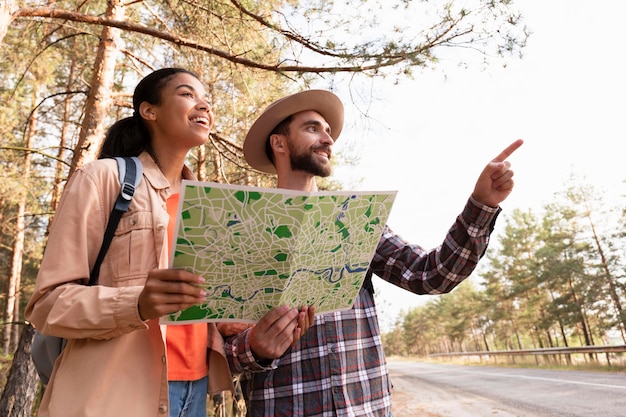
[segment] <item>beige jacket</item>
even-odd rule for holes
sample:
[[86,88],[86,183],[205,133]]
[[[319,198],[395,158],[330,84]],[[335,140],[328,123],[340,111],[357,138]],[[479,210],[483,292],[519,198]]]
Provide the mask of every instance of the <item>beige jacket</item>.
[[[100,271],[99,285],[91,287],[85,286],[101,245],[107,221],[120,188],[116,161],[112,159],[100,160],[87,164],[75,172],[66,186],[53,222],[33,295],[26,308],[25,316],[40,332],[69,339],[66,347],[56,363],[39,410],[39,417],[106,416],[159,417],[168,416],[167,364],[164,329],[156,320],[143,322],[138,313],[138,299],[148,272],[154,268],[166,268],[168,264],[167,226],[169,219],[165,202],[169,195],[169,183],[148,154],[144,153],[140,157],[143,167],[143,177],[127,212],[123,215]],[[219,358],[223,353],[223,345],[215,326],[210,325],[208,344],[221,352],[210,355],[210,392],[229,389],[232,384],[227,364],[222,365]],[[194,175],[185,167],[184,178],[191,179]],[[222,378],[213,377],[214,372]]]

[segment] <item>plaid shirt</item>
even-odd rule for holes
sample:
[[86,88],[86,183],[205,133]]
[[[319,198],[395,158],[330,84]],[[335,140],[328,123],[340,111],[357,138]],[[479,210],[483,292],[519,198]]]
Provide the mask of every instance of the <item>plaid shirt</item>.
[[[364,286],[351,310],[315,316],[314,323],[295,346],[270,364],[257,363],[250,351],[249,330],[226,339],[226,350],[232,371],[241,374],[241,382],[249,416],[278,417],[312,416],[323,417],[346,416],[389,416],[391,411],[391,385],[382,346],[378,321],[373,296]],[[449,231],[442,245],[430,251],[407,242],[386,226],[370,266],[372,272],[386,281],[417,294],[439,294],[448,292],[468,277],[487,248],[489,237],[500,209],[481,206],[470,198],[464,210]]]

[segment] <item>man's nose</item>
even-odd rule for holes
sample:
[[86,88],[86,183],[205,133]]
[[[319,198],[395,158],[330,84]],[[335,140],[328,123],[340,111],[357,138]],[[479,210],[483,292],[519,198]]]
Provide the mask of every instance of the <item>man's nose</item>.
[[322,136],[321,142],[326,145],[332,145],[334,144],[334,140],[330,133],[331,132],[325,131],[323,135]]

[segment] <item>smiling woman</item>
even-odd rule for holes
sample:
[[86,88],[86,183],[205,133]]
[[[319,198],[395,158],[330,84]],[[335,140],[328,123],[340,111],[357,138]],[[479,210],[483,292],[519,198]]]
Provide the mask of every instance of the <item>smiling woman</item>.
[[[223,341],[214,324],[195,324],[170,327],[164,335],[158,320],[162,315],[187,308],[204,301],[204,293],[198,286],[204,279],[190,272],[168,268],[172,212],[177,209],[178,191],[182,179],[195,179],[184,160],[191,148],[206,144],[214,119],[203,85],[195,74],[181,68],[165,68],[149,74],[136,86],[133,98],[134,115],[116,122],[109,130],[99,153],[100,160],[85,165],[77,170],[68,182],[53,222],[34,293],[26,309],[26,316],[41,333],[66,338],[68,343],[55,365],[38,413],[40,417],[55,415],[80,416],[96,413],[101,416],[133,415],[139,417],[161,415],[179,416],[184,408],[189,417],[206,417],[206,396],[208,388],[208,359],[216,356],[207,353],[209,345],[223,350]],[[100,246],[108,214],[120,190],[117,169],[113,156],[138,156],[143,166],[143,176],[128,210],[123,216],[101,268],[98,286],[75,285],[86,280]],[[212,393],[233,388],[227,362],[212,362],[211,373],[217,371],[223,378],[211,376]],[[69,228],[73,231],[70,238],[66,232]]]
[[208,102],[207,95],[203,87],[196,77],[187,73],[179,74],[178,76],[164,87],[162,94],[163,99],[155,103],[145,101],[140,104],[139,109],[140,114],[150,134],[152,146],[163,148],[163,154],[186,155],[191,148],[204,144],[208,139],[209,132],[213,125],[214,117]]

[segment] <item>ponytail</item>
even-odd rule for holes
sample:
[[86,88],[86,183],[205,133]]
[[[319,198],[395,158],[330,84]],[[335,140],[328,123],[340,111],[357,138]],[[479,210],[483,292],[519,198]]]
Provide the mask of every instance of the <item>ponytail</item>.
[[122,119],[113,124],[109,129],[102,144],[98,155],[98,159],[109,157],[122,156],[137,156],[143,151],[148,149],[150,142],[150,137],[145,127],[139,118],[135,116]]

